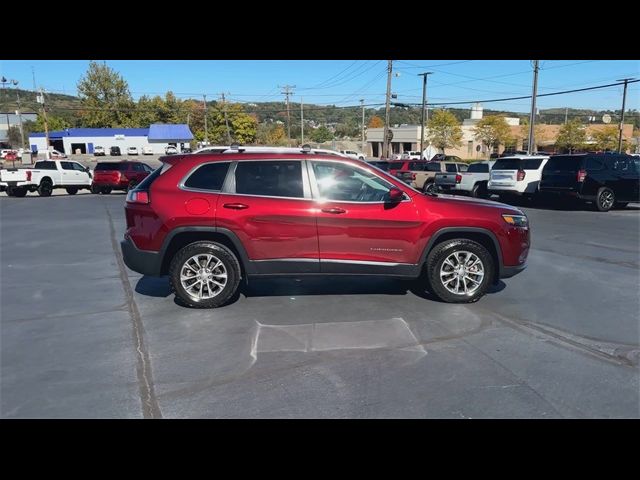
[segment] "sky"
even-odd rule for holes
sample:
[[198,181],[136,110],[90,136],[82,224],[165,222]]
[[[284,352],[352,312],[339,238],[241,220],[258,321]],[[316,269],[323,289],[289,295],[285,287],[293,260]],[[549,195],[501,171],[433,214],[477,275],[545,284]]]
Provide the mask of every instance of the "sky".
[[[358,105],[361,98],[366,105],[383,104],[385,99],[387,60],[215,60],[106,60],[107,64],[126,79],[134,100],[143,95],[162,95],[171,89],[179,98],[201,98],[205,93],[208,100],[215,100],[223,92],[231,102],[283,101],[282,85],[294,86],[291,101],[317,104]],[[428,103],[468,102],[481,101],[485,108],[527,113],[530,108],[530,99],[524,99],[501,102],[482,102],[484,100],[531,95],[533,76],[532,60],[393,60],[392,93],[397,94],[396,103],[421,103],[422,79],[417,74],[427,71],[434,72],[428,77],[427,92]],[[640,60],[541,60],[538,84],[538,94],[609,84],[626,77],[640,78]],[[33,72],[37,87],[51,93],[76,94],[76,85],[88,68],[89,60],[0,60],[0,76],[19,81],[19,88],[33,90]],[[538,108],[564,108],[621,109],[623,86],[615,86],[604,89],[538,98]],[[627,109],[640,109],[640,82],[628,85]],[[450,106],[467,109],[471,103]]]

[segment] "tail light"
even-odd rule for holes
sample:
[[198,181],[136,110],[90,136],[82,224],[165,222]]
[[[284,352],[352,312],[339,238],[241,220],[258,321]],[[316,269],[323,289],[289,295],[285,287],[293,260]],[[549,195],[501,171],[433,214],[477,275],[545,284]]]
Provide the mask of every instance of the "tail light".
[[525,171],[523,170],[518,170],[517,175],[517,181],[521,181],[524,180],[525,176]]
[[411,175],[411,180],[415,180],[416,179],[416,175],[417,174],[413,173]]
[[136,204],[150,204],[150,199],[148,191],[139,190],[131,190],[127,195],[126,202]]
[[577,172],[577,182],[581,182],[580,183],[584,182],[585,179],[587,175],[587,172],[583,169],[582,169]]
[[457,184],[461,183],[462,179],[462,175],[461,174],[457,174],[455,178],[456,184]]
[[27,169],[26,174],[27,181],[31,181],[32,175],[32,173],[29,169],[28,171]]

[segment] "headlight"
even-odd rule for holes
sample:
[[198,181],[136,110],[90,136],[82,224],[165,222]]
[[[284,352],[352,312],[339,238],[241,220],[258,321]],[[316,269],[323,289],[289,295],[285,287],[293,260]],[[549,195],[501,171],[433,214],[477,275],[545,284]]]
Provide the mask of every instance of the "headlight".
[[526,228],[528,225],[528,218],[524,215],[517,215],[503,214],[502,217],[505,222],[513,226]]

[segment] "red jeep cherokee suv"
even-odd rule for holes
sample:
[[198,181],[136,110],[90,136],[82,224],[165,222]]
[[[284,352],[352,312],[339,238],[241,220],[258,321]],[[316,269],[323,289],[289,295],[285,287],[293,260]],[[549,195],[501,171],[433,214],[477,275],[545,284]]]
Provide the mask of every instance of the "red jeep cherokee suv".
[[141,162],[131,161],[123,161],[119,162],[97,162],[94,172],[91,188],[92,193],[96,194],[100,193],[107,194],[114,190],[124,190],[128,191],[134,188],[154,170],[146,164]]
[[427,288],[445,302],[466,303],[477,301],[498,278],[511,277],[525,268],[530,244],[530,235],[527,218],[520,210],[504,204],[483,200],[420,193],[392,176],[358,160],[290,149],[285,153],[228,150],[224,152],[161,157],[163,164],[128,194],[125,208],[127,227],[121,246],[126,265],[135,272],[155,276],[167,275],[178,298],[187,305],[200,308],[221,306],[235,293],[241,279],[256,276],[283,275],[376,275],[423,279]]

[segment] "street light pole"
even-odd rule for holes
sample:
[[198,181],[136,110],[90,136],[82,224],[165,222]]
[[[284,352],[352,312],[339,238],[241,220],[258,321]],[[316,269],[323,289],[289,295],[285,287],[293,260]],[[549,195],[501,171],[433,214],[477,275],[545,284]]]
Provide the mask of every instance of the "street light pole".
[[361,150],[364,155],[365,151],[365,114],[364,99],[360,99],[360,101],[362,108],[362,116],[361,137]]
[[420,151],[422,156],[424,149],[424,139],[425,119],[426,97],[427,80],[427,76],[434,72],[425,72],[417,75],[419,76],[423,76],[423,82],[422,103],[421,126],[421,130]]
[[388,60],[388,67],[386,99],[385,112],[385,120],[383,132],[383,150],[382,155],[385,159],[389,159],[389,143],[388,139],[389,133],[390,109],[391,86],[392,72],[392,60]]
[[618,149],[618,153],[622,153],[622,138],[625,113],[626,98],[627,88],[628,83],[630,80],[634,80],[634,78],[627,78],[621,79],[616,81],[623,81],[624,83],[623,97],[621,117],[619,128]]

